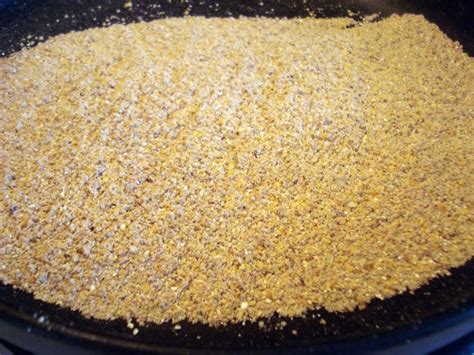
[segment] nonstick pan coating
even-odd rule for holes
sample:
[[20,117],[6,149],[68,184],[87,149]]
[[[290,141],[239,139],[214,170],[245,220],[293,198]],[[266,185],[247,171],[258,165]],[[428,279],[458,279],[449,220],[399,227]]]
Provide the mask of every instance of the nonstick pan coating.
[[35,37],[42,37],[41,41],[58,34],[87,29],[91,27],[102,27],[105,20],[109,19],[111,24],[153,20],[158,18],[183,16],[188,9],[191,16],[223,17],[254,16],[279,17],[302,17],[306,16],[327,17],[349,16],[360,20],[363,16],[379,13],[382,18],[394,14],[413,13],[422,14],[430,21],[434,22],[451,38],[460,42],[469,55],[474,56],[474,3],[469,0],[344,0],[337,1],[329,0],[206,0],[133,0],[133,7],[129,9],[124,8],[125,0],[0,0],[0,55],[5,56],[14,51],[20,50],[25,44],[35,45],[38,41]]
[[[280,348],[294,348],[317,350],[330,346],[330,350],[349,351],[367,351],[397,345],[412,336],[440,331],[444,327],[455,325],[459,322],[469,322],[472,332],[474,311],[474,289],[472,281],[474,273],[474,259],[462,267],[452,270],[451,276],[434,279],[429,284],[418,289],[412,294],[407,292],[384,300],[373,300],[365,309],[347,313],[330,313],[323,310],[309,312],[305,318],[281,318],[276,316],[266,320],[266,324],[274,325],[284,320],[288,325],[282,330],[261,331],[256,323],[250,323],[224,326],[213,328],[205,325],[180,322],[182,329],[176,332],[170,322],[161,325],[151,324],[140,328],[140,332],[134,337],[124,320],[106,321],[84,318],[79,313],[47,303],[34,300],[31,294],[14,289],[9,286],[0,286],[0,318],[17,327],[32,331],[44,336],[64,339],[110,346],[115,348],[136,350],[185,352],[190,349],[248,349],[256,350]],[[320,318],[325,318],[326,325],[320,325]]]
[[[171,351],[191,349],[264,349],[296,347],[314,350],[325,344],[341,344],[379,335],[378,345],[383,341],[385,347],[398,342],[411,335],[419,324],[427,324],[441,316],[472,315],[474,306],[474,258],[463,266],[452,270],[451,275],[435,279],[412,293],[407,292],[385,300],[373,300],[365,309],[347,313],[329,313],[323,310],[309,312],[305,318],[286,319],[275,316],[265,320],[269,330],[263,331],[254,323],[231,325],[212,328],[205,325],[181,322],[182,330],[176,331],[171,323],[159,325],[148,324],[134,337],[124,320],[106,321],[85,318],[79,313],[34,299],[31,294],[15,289],[8,285],[0,285],[0,320],[16,327],[30,326],[53,338],[58,336],[71,342],[90,342],[125,349],[159,351]],[[382,18],[394,13],[421,13],[430,21],[434,22],[451,38],[460,42],[469,55],[474,56],[474,7],[471,1],[378,1],[374,0],[330,1],[293,0],[189,1],[134,1],[131,9],[124,9],[125,0],[87,0],[12,1],[0,0],[0,56],[7,56],[27,45],[31,46],[54,35],[101,26],[108,18],[110,23],[125,23],[150,20],[172,16],[182,16],[191,4],[190,15],[209,16],[254,16],[287,17],[311,16],[322,17],[351,16],[357,19],[369,14],[379,13]],[[272,327],[284,319],[288,325],[278,332]],[[370,350],[374,342],[363,342],[364,350]],[[323,317],[326,325],[319,323]]]

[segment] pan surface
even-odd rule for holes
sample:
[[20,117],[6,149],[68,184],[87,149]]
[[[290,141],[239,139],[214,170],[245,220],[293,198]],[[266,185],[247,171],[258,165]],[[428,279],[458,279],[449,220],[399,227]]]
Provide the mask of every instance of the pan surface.
[[[147,325],[134,337],[124,320],[106,321],[84,318],[80,313],[33,299],[32,295],[7,285],[0,285],[0,336],[9,329],[30,327],[33,332],[51,337],[61,337],[70,341],[89,342],[125,349],[153,351],[185,351],[189,349],[266,349],[296,347],[315,351],[329,344],[341,351],[353,349],[355,342],[363,349],[368,350],[396,345],[418,332],[433,332],[450,324],[465,322],[473,329],[474,297],[474,258],[463,266],[452,270],[451,275],[435,279],[412,293],[407,292],[382,301],[374,300],[365,309],[347,313],[329,313],[323,310],[309,312],[305,318],[286,319],[275,316],[265,322],[274,326],[284,320],[288,325],[279,331],[270,326],[268,331],[261,331],[255,322],[214,328],[201,324],[180,323],[183,329],[176,331],[171,323]],[[25,46],[30,47],[55,35],[109,24],[144,21],[173,16],[182,16],[191,4],[190,16],[253,16],[290,17],[309,16],[324,17],[351,16],[358,20],[367,14],[379,13],[382,18],[394,13],[419,13],[438,25],[447,35],[461,43],[468,54],[474,56],[474,7],[471,1],[374,1],[370,0],[334,1],[273,0],[253,1],[134,1],[131,9],[124,9],[125,0],[92,0],[0,1],[0,56],[7,56]],[[321,319],[327,323],[322,326]]]

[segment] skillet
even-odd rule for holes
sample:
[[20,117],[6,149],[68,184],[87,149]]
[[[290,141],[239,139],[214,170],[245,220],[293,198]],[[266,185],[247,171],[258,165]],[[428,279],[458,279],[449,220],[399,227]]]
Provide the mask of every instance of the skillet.
[[[176,331],[171,323],[145,325],[135,337],[126,326],[126,320],[106,321],[82,317],[80,313],[34,299],[32,295],[7,285],[0,285],[0,340],[41,353],[69,351],[73,353],[79,349],[98,349],[114,353],[132,351],[187,353],[191,351],[263,351],[272,352],[292,349],[301,352],[325,351],[336,352],[361,352],[386,350],[402,353],[408,350],[424,352],[435,349],[444,343],[474,331],[474,257],[464,265],[451,270],[451,275],[437,278],[412,293],[407,292],[384,300],[373,300],[365,309],[347,313],[330,313],[323,310],[308,312],[305,318],[283,318],[275,316],[265,322],[274,326],[284,320],[288,325],[279,331],[270,326],[268,331],[261,331],[256,323],[237,324],[213,328],[202,324],[180,323],[183,329]],[[117,23],[127,23],[173,16],[183,16],[191,4],[189,15],[229,17],[245,16],[294,17],[308,16],[325,17],[351,16],[357,20],[377,12],[379,19],[395,14],[412,13],[422,14],[454,40],[459,41],[470,56],[474,56],[474,6],[472,1],[421,0],[417,1],[393,0],[350,0],[342,1],[320,0],[245,0],[235,1],[181,0],[157,1],[133,0],[133,8],[124,8],[125,0],[0,0],[0,56],[6,56],[26,46],[30,47],[54,35]],[[320,318],[325,318],[326,324],[320,324]]]

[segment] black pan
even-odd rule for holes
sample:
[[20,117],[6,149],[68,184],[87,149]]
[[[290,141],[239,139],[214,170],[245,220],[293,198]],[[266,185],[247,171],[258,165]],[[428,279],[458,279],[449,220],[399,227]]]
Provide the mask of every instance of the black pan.
[[[418,351],[430,350],[436,347],[434,335],[441,334],[443,339],[448,340],[474,331],[474,257],[464,265],[451,271],[451,275],[433,280],[413,293],[406,293],[384,300],[374,300],[365,309],[347,313],[329,313],[323,310],[309,312],[305,318],[283,319],[276,316],[265,320],[267,324],[276,324],[285,319],[287,326],[281,330],[261,331],[255,322],[214,328],[201,324],[181,323],[183,329],[175,331],[172,324],[147,324],[135,337],[126,326],[125,320],[107,321],[86,318],[76,312],[34,299],[31,294],[0,284],[0,354],[2,342],[12,349],[14,344],[43,353],[65,351],[72,352],[89,347],[115,352],[130,351],[187,352],[191,350],[281,350],[359,352],[386,349],[401,352],[407,338],[419,345]],[[318,17],[348,16],[348,9],[352,17],[359,20],[365,15],[379,13],[381,18],[397,13],[417,13],[436,23],[449,37],[460,42],[470,56],[474,56],[474,1],[423,0],[349,0],[345,1],[263,0],[219,1],[197,0],[133,1],[133,9],[124,10],[125,0],[48,0],[26,1],[0,0],[0,56],[7,56],[25,46],[34,46],[39,41],[61,33],[102,26],[106,18],[112,23],[127,23],[137,21],[147,21],[168,16],[181,16],[192,3],[190,15],[213,16],[241,16],[297,17],[312,14]],[[320,324],[320,318],[325,318],[327,325]]]

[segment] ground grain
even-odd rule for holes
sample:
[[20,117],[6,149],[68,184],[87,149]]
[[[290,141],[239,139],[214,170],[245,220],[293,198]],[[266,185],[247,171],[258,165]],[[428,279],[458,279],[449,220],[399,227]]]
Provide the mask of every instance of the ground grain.
[[383,299],[417,287],[474,256],[474,123],[474,61],[436,27],[417,15],[393,16],[380,22],[359,24],[350,19],[231,19],[177,18],[103,28],[57,36],[36,47],[0,60],[0,243],[0,280],[29,291],[40,299],[81,311],[84,315],[107,319],[120,317],[155,322],[187,320],[214,324],[255,319],[272,315],[299,316],[307,310],[323,307],[330,311],[351,311],[376,297]]

